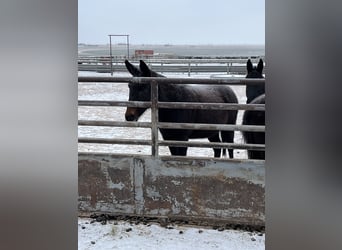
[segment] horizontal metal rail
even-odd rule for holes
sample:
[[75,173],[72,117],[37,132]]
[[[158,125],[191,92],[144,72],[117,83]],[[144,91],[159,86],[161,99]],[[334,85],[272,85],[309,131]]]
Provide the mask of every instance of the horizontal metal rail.
[[[184,129],[207,130],[231,131],[240,131],[261,132],[265,132],[265,126],[257,125],[240,125],[218,124],[196,123],[175,123],[157,122],[157,127],[165,129]],[[106,126],[113,127],[132,127],[151,128],[153,123],[149,122],[122,122],[112,121],[90,120],[79,120],[78,123],[79,126],[103,126],[108,127]]]
[[100,100],[102,101],[96,100],[79,100],[78,102],[78,106],[109,106],[128,107],[132,107],[147,108],[151,107],[151,102],[130,101],[118,101]]
[[[176,73],[174,72],[183,73],[189,73],[186,75],[190,76],[194,73],[220,73],[229,74],[246,75],[246,65],[232,65],[229,63],[226,64],[214,65],[202,65],[192,64],[174,65],[170,64],[164,65],[163,64],[159,65],[150,65],[151,69],[157,72],[164,73],[168,72],[169,73]],[[126,66],[121,64],[112,64],[112,68],[110,63],[103,62],[99,63],[90,64],[82,63],[78,64],[78,71],[91,71],[107,73],[116,72],[127,72]]]
[[215,124],[185,123],[173,123],[159,122],[158,125],[159,128],[168,129],[188,129],[201,130],[205,130],[234,131],[236,130],[241,131],[262,132],[266,131],[265,130],[265,126],[253,125],[237,125],[219,124]]
[[151,122],[121,122],[115,121],[97,120],[79,120],[78,123],[79,126],[103,126],[108,127],[106,126],[113,127],[134,127],[147,128],[151,128]]
[[[182,102],[158,102],[158,108],[167,108],[171,109],[175,108],[184,109],[192,109],[215,110],[244,110],[265,111],[265,104],[247,104],[225,103],[204,103]],[[130,107],[134,107],[147,108],[151,107],[151,102],[125,101],[112,101],[106,100],[100,101],[96,100],[92,101],[86,100],[79,100],[78,103],[79,106],[107,106]]]
[[250,159],[224,158],[219,158],[205,157],[195,156],[197,157],[191,156],[179,156],[171,155],[173,156],[166,155],[164,156],[160,156],[160,159],[163,160],[180,160],[178,161],[185,160],[191,160],[195,161],[200,160],[204,160],[208,161],[208,160],[216,162],[227,162],[239,164],[244,163],[254,163],[258,165],[260,164],[264,164],[265,162],[265,160]]
[[253,104],[255,105],[247,104],[225,103],[201,103],[181,102],[158,102],[158,108],[166,108],[173,109],[171,108],[190,109],[195,109],[216,110],[245,110],[264,111],[265,109],[265,105],[263,104]]
[[78,76],[78,82],[104,82],[102,83],[108,82],[112,83],[117,82],[125,83],[123,82],[142,84],[149,84],[153,81],[157,81],[159,85],[160,84],[194,84],[217,85],[225,85],[223,84],[230,85],[256,85],[265,84],[265,79],[257,79],[235,78],[208,79],[186,78],[181,78],[147,77],[94,77]]
[[104,144],[118,144],[137,145],[152,145],[152,144],[151,140],[145,140],[127,139],[121,139],[103,138],[99,138],[83,137],[79,137],[78,140],[79,143],[85,143]]
[[[180,141],[176,141],[164,140],[162,141],[157,141],[158,146],[178,146],[176,147],[184,146],[188,147],[213,148],[219,148],[240,149],[263,150],[265,150],[265,146],[262,144],[245,144],[227,143],[217,142],[219,143],[208,142]],[[78,140],[79,143],[107,144],[120,144],[135,145],[139,145],[139,146],[143,145],[152,146],[152,140],[142,140],[122,139],[102,138],[80,137]]]
[[261,150],[265,150],[265,145],[263,144],[246,144],[226,143],[203,142],[185,141],[178,141],[162,140],[164,141],[159,141],[158,144],[160,146],[178,146],[176,147],[183,146],[187,146],[205,148],[221,148],[238,149],[242,149]]
[[[210,63],[221,64],[228,64],[226,63],[235,64],[241,64],[246,65],[246,60],[251,59],[252,63],[257,63],[260,58],[265,59],[262,57],[253,58],[245,57],[239,58],[206,58],[198,59],[194,58],[190,59],[174,58],[147,58],[143,60],[149,65],[154,64],[190,64],[188,63],[195,64],[206,64]],[[81,62],[110,62],[110,56],[78,56],[78,61]],[[120,64],[124,65],[125,57],[118,58],[113,56],[113,62],[116,64]],[[138,64],[140,60],[136,60],[132,59],[130,63]]]

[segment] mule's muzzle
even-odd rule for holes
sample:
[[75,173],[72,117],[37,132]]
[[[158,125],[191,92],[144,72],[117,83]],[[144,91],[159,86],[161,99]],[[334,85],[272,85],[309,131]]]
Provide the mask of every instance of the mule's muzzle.
[[126,114],[125,117],[126,121],[137,121],[136,117],[135,116],[135,115],[130,114]]
[[131,108],[127,108],[125,115],[126,122],[127,121],[137,121],[138,116],[137,113],[137,109]]

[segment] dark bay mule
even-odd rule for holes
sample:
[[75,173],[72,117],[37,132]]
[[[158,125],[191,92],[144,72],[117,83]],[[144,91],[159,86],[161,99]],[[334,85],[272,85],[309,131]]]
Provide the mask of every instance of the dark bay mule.
[[[237,97],[229,86],[220,86],[214,85],[208,86],[192,84],[159,84],[158,89],[158,100],[162,102],[191,102],[214,103],[238,103]],[[175,109],[159,109],[159,122],[184,123],[228,124],[236,124],[237,110],[217,110]],[[200,138],[207,138],[211,142],[221,142],[219,134],[220,131],[210,130],[171,129],[170,129],[159,129],[164,140],[188,141],[189,139]],[[129,101],[151,101],[151,88],[150,84],[129,83]],[[148,68],[144,61],[140,60],[139,69],[126,60],[125,62],[127,70],[135,77],[165,77],[153,71]],[[145,112],[146,108],[132,108],[128,107],[125,114],[126,121],[137,121],[141,115]],[[234,131],[221,131],[222,142],[226,142],[233,143],[234,139]],[[169,148],[172,155],[178,155],[185,156],[187,152],[187,147],[175,147],[170,146]],[[221,157],[221,149],[214,147],[214,157]],[[233,159],[233,149],[228,149],[229,157]],[[222,154],[225,155],[225,149]]]
[[[247,85],[246,88],[247,103],[254,104],[265,104],[265,85]],[[265,111],[256,111],[246,110],[243,116],[243,125],[265,125]],[[242,133],[245,140],[248,144],[265,144],[265,132],[250,132],[246,131]],[[249,59],[247,62],[247,74],[246,78],[264,78],[262,73],[263,69],[263,62],[261,58],[257,66],[258,67],[254,67]],[[248,150],[248,158],[255,159],[265,159],[265,151],[252,150]]]

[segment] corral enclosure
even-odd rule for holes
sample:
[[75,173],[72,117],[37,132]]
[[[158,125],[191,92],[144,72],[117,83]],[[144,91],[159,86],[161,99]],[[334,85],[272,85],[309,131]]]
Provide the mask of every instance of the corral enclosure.
[[[159,146],[157,154],[153,153],[152,130],[147,126],[153,126],[152,110],[148,110],[140,120],[143,126],[133,125],[128,126],[124,119],[125,103],[128,99],[128,91],[127,82],[118,82],[86,81],[81,76],[79,83],[79,142],[97,142],[95,143],[79,143],[79,212],[84,213],[92,212],[147,217],[166,217],[170,219],[178,219],[201,222],[212,224],[219,223],[263,226],[265,218],[264,211],[264,190],[265,184],[264,161],[246,160],[246,151],[243,147],[243,140],[239,128],[235,128],[235,145],[227,145],[237,147],[233,160],[225,159],[210,158],[213,154],[212,148],[202,148],[205,143],[200,139],[195,141],[188,151],[189,157],[171,157],[167,146]],[[245,84],[233,84],[233,88],[239,99],[239,104],[245,103]],[[221,78],[220,74],[193,74],[191,78]],[[97,100],[100,106],[82,106],[82,100]],[[241,119],[244,109],[249,108],[242,105],[239,111],[237,125],[241,124]],[[127,78],[128,74],[115,72],[114,76]],[[169,74],[169,77],[186,77],[186,74]],[[157,137],[157,144],[163,145],[161,138],[160,133]],[[84,72],[83,76],[97,74]],[[134,141],[146,145],[133,145]],[[110,106],[109,101],[118,106]]]

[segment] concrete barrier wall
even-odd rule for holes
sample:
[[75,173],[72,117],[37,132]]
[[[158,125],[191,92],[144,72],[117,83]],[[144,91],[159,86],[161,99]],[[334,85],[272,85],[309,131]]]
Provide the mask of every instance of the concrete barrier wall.
[[260,226],[265,226],[265,170],[264,165],[253,162],[229,162],[225,161],[188,159],[176,160],[163,160],[149,156],[125,156],[91,153],[79,153],[78,173],[79,177],[79,197],[78,208],[80,213],[101,213],[106,214],[151,217],[183,218],[193,221],[205,221],[209,222],[216,221],[224,223]]

